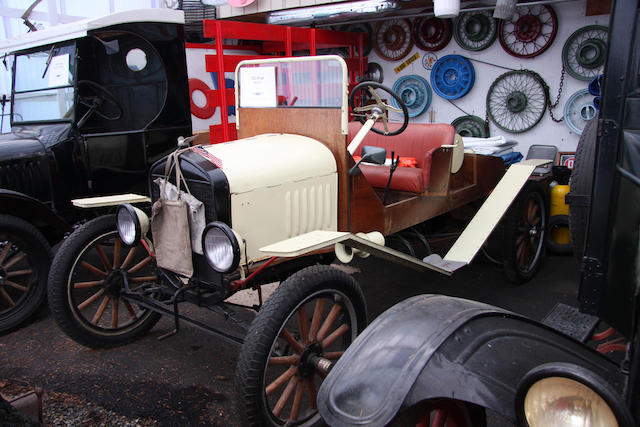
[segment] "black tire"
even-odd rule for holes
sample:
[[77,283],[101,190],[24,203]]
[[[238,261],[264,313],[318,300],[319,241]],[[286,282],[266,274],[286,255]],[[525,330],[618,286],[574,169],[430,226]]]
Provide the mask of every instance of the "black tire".
[[504,271],[509,281],[515,284],[525,283],[534,277],[541,264],[544,257],[545,241],[547,222],[547,210],[544,193],[538,184],[530,182],[525,185],[506,214],[504,220],[504,239],[502,244]]
[[486,412],[484,408],[478,405],[452,399],[441,398],[423,401],[399,413],[390,424],[390,426],[430,426],[434,425],[439,426],[445,426],[454,425],[458,427],[486,427]]
[[566,215],[553,215],[549,220],[546,242],[547,246],[547,249],[556,254],[563,255],[567,255],[572,253],[572,245],[570,240],[568,243],[557,243],[553,238],[553,233],[555,229],[568,228],[569,224],[569,217]]
[[8,215],[0,215],[0,334],[7,333],[21,326],[29,320],[36,314],[46,301],[47,277],[51,260],[51,249],[46,239],[34,226],[19,218]]
[[[236,389],[248,424],[253,426],[300,425],[316,425],[322,422],[317,411],[314,396],[323,379],[307,362],[312,353],[332,360],[337,359],[353,340],[366,327],[366,304],[360,287],[351,276],[333,267],[320,265],[305,268],[285,280],[267,300],[250,326],[240,353],[236,373]],[[302,349],[294,350],[295,343],[280,337],[289,334]],[[279,411],[276,402],[283,398],[283,408]],[[297,414],[293,411],[296,399],[294,395],[298,395]],[[338,320],[341,324],[330,333],[329,331]],[[336,309],[337,318],[327,320]],[[285,379],[276,387],[276,378]],[[278,417],[287,415],[293,420]],[[286,361],[283,357],[298,359]],[[330,307],[327,301],[334,302]],[[299,411],[303,405],[305,411]],[[332,337],[337,339],[328,342]]]
[[[598,124],[598,120],[595,119],[588,122],[583,131],[579,140],[575,157],[574,164],[570,179],[570,195],[591,196],[593,184],[595,164],[595,156]],[[583,206],[571,204],[569,208],[569,227],[574,254],[580,263],[583,256],[590,209],[590,206]]]
[[[64,241],[60,247],[53,261],[50,273],[48,287],[50,309],[57,324],[67,335],[79,343],[92,348],[114,347],[128,343],[148,332],[160,318],[159,314],[138,306],[133,306],[118,295],[123,285],[122,276],[126,277],[132,289],[156,281],[155,261],[141,244],[132,249],[122,245],[115,227],[115,215],[106,215],[87,222]],[[105,316],[107,307],[111,308]]]

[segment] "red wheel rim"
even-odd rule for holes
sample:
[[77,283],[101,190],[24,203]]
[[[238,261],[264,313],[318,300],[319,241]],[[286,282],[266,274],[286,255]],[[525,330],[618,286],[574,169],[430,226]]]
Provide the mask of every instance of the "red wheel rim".
[[518,7],[516,13],[511,21],[500,21],[498,32],[500,43],[504,50],[511,55],[520,58],[531,58],[541,54],[550,47],[554,40],[557,32],[557,17],[554,11],[550,6],[544,5],[535,5],[531,6]]
[[413,38],[416,46],[425,51],[435,51],[443,49],[448,44],[451,39],[453,34],[452,29],[452,23],[450,19],[441,19],[433,17],[428,18],[419,18],[414,21],[412,29]]
[[374,49],[379,56],[392,61],[401,59],[407,55],[413,47],[413,43],[411,35],[411,25],[409,21],[405,19],[394,19],[381,22],[377,25],[374,34]]

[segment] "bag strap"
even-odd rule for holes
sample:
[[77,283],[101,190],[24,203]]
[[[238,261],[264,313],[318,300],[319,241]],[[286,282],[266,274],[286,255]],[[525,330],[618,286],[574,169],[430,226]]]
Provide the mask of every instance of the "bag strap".
[[178,149],[168,155],[164,173],[165,176],[161,187],[160,198],[164,198],[166,185],[175,168],[175,180],[178,191],[178,199],[180,199],[180,189],[182,184],[187,193],[191,195],[191,193],[181,169],[179,160],[179,156],[184,152],[190,149],[189,147],[186,148]]

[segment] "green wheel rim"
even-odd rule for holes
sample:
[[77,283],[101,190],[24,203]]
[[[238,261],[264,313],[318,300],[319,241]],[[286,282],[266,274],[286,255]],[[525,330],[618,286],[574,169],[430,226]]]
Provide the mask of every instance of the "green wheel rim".
[[522,133],[532,128],[541,120],[545,113],[547,102],[547,92],[541,77],[532,72],[522,71],[510,71],[498,77],[492,84],[488,92],[486,101],[487,111],[490,119],[502,130],[513,133]]
[[496,40],[498,24],[492,16],[492,12],[484,10],[482,11],[461,13],[454,21],[454,29],[453,33],[457,43],[464,49],[472,51],[479,51],[487,48]]
[[464,115],[466,116],[461,116],[455,119],[451,124],[455,129],[456,133],[464,137],[473,137],[486,138],[490,136],[488,131],[485,126],[485,121],[479,117],[474,115]]
[[567,73],[578,80],[589,81],[603,72],[606,55],[606,45],[608,34],[608,27],[597,25],[591,25],[579,29],[569,36],[563,47],[562,58],[564,67]]

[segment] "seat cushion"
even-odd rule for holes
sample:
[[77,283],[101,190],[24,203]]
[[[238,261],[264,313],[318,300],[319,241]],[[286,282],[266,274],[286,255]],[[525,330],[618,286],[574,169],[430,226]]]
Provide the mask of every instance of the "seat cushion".
[[[395,171],[390,185],[390,189],[400,191],[419,193],[423,192],[425,187],[422,168],[404,167],[398,167]],[[371,185],[377,188],[386,188],[390,171],[390,167],[381,165],[365,165],[361,164],[359,167]]]

